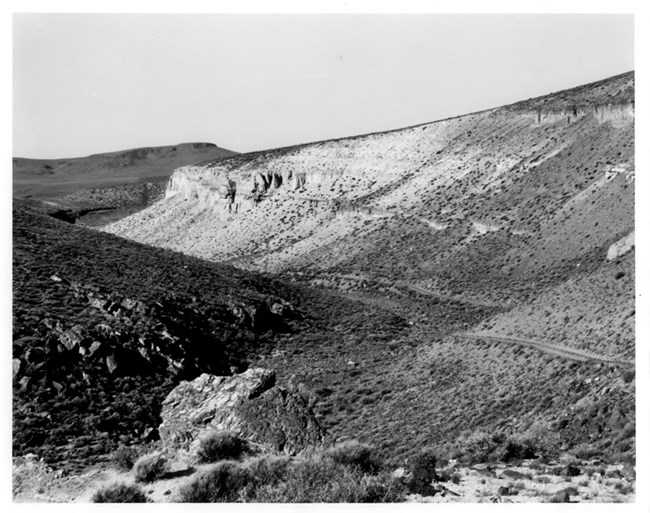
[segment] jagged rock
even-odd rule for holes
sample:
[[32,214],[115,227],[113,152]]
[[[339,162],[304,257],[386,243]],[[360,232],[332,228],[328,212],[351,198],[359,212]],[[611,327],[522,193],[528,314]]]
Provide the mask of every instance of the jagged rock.
[[12,361],[12,378],[14,379],[19,375],[21,368],[22,364],[20,359],[16,358],[15,357]]
[[102,347],[102,344],[100,342],[96,341],[94,341],[90,347],[89,351],[89,355],[92,356]]
[[256,443],[278,450],[293,453],[307,446],[322,443],[324,433],[304,399],[300,396],[275,385],[275,372],[266,369],[252,368],[243,373],[228,377],[203,374],[192,381],[184,381],[173,390],[164,401],[161,415],[163,422],[158,429],[165,448],[181,449],[195,452],[196,442],[203,433],[214,430],[229,430]]
[[106,357],[106,365],[110,373],[113,373],[117,368],[117,364],[114,355],[110,355]]
[[20,388],[22,390],[26,390],[29,386],[31,382],[31,378],[29,376],[25,376],[19,380]]
[[292,312],[293,308],[289,304],[277,303],[273,303],[270,308],[271,313],[278,316],[283,317]]
[[71,350],[80,345],[82,338],[82,329],[79,325],[75,325],[70,329],[64,332],[59,334],[59,341],[63,344],[66,349]]

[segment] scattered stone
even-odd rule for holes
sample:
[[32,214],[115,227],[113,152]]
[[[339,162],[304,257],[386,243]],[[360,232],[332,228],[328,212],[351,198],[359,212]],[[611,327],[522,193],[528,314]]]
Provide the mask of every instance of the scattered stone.
[[110,355],[106,357],[106,365],[108,369],[111,374],[117,369],[117,364],[114,355]]
[[512,479],[520,480],[529,478],[529,476],[520,472],[514,470],[508,469],[506,469],[502,471],[502,476]]
[[149,427],[145,429],[141,437],[144,442],[152,442],[160,439],[160,435],[158,429]]
[[102,347],[102,344],[100,342],[96,341],[94,341],[91,345],[89,351],[89,355],[92,356]]
[[22,364],[20,359],[16,358],[15,357],[12,361],[12,376],[14,380],[20,373]]
[[25,376],[19,380],[20,390],[22,391],[26,390],[29,386],[31,382],[31,378],[27,376]]
[[293,309],[288,305],[280,303],[274,303],[270,308],[271,313],[278,316],[283,317],[289,312]]

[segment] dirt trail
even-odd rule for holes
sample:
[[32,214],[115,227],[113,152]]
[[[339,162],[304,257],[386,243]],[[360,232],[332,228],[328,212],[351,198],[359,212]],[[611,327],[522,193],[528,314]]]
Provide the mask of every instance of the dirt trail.
[[599,355],[585,351],[573,348],[513,337],[505,336],[496,336],[479,333],[469,333],[455,334],[455,336],[468,339],[481,340],[508,343],[512,343],[532,347],[544,352],[558,356],[579,361],[594,361],[629,366],[634,366],[634,361],[622,360],[611,357]]
[[[339,279],[356,282],[360,284],[375,284],[386,287],[399,294],[404,294],[397,289],[400,287],[418,294],[436,298],[445,301],[452,301],[477,306],[506,309],[513,307],[512,303],[499,303],[491,301],[485,301],[459,296],[447,295],[435,292],[416,284],[400,280],[394,281],[378,277],[369,277],[361,275],[334,273],[328,273],[324,272],[315,275],[315,279]],[[303,275],[299,272],[284,274],[291,279],[297,279],[294,277]]]
[[396,285],[399,285],[417,293],[437,298],[443,300],[455,301],[456,302],[468,304],[475,306],[495,307],[502,308],[507,308],[513,306],[510,304],[498,303],[494,302],[477,300],[458,296],[445,295],[433,292],[418,285],[406,282],[397,282]]

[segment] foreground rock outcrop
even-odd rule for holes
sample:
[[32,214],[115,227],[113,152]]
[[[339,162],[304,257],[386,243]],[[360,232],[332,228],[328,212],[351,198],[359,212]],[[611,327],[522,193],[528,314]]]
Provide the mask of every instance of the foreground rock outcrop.
[[193,451],[196,447],[196,442],[204,433],[215,430],[230,430],[252,441],[275,450],[294,453],[307,446],[320,444],[323,440],[324,433],[311,411],[305,398],[282,387],[276,385],[274,371],[258,368],[252,368],[240,374],[228,377],[204,374],[191,381],[184,381],[175,388],[164,401],[161,416],[163,420],[159,430],[164,446],[168,448]]

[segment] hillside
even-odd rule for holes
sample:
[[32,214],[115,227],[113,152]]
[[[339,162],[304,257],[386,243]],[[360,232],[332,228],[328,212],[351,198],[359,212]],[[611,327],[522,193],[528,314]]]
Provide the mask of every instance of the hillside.
[[[582,468],[635,460],[634,284],[634,73],[629,73],[592,84],[483,112],[398,130],[215,159],[175,170],[162,200],[99,231],[55,220],[47,206],[23,200],[14,201],[14,456],[34,452],[55,466],[70,468],[105,462],[118,445],[156,445],[163,401],[174,387],[203,373],[238,378],[246,368],[272,369],[280,391],[299,395],[329,442],[354,440],[370,444],[395,468],[424,447],[432,447],[440,459],[456,458],[460,465],[501,464],[554,465],[569,452]],[[462,475],[489,475],[491,467],[465,468]],[[263,424],[253,408],[249,424]],[[255,409],[273,404],[267,397]]]
[[508,434],[551,433],[558,439],[543,450],[575,449],[615,460],[629,457],[634,451],[634,372],[627,363],[604,364],[598,359],[570,358],[524,345],[508,344],[459,336],[506,312],[503,307],[478,305],[420,295],[403,289],[385,295],[332,292],[282,283],[257,274],[142,245],[47,217],[17,201],[14,206],[14,456],[34,452],[59,468],[84,467],[104,460],[120,444],[142,444],[157,438],[161,401],[180,380],[196,377],[201,371],[225,376],[253,365],[276,370],[279,385],[297,387],[306,395],[329,440],[357,439],[376,445],[384,456],[398,462],[424,446],[435,446],[441,455],[463,454],[469,437],[488,432]]
[[63,159],[33,159],[17,157],[13,159],[13,196],[48,201],[72,212],[86,225],[99,225],[114,221],[138,211],[163,197],[168,178],[175,168],[207,159],[221,159],[236,154],[210,143],[187,143],[178,145],[143,148],[91,155],[87,157]]
[[240,267],[328,280],[333,276],[351,276],[358,280],[405,281],[438,294],[488,301],[524,300],[577,274],[590,273],[604,261],[608,248],[634,230],[634,74],[629,73],[589,85],[510,106],[409,128],[242,155],[178,169],[172,175],[164,201],[106,228],[108,232],[214,261],[227,262]]
[[634,358],[634,73],[628,73],[591,84],[488,111],[399,130],[249,154],[178,169],[172,177],[164,201],[106,228],[108,232],[215,261],[227,262],[243,268],[271,271],[287,278],[319,286],[400,297],[406,295],[460,301],[466,304],[501,308],[507,311],[481,331],[484,335],[512,336],[547,344],[557,343],[622,360]]
[[271,352],[280,340],[325,337],[334,319],[344,318],[358,329],[371,315],[387,334],[404,330],[405,323],[396,315],[335,298],[323,293],[306,291],[255,274],[145,246],[54,219],[34,210],[20,200],[15,200],[13,216],[13,290],[14,454],[37,453],[53,463],[86,465],[100,460],[120,443],[142,443],[156,437],[162,399],[182,379],[192,379],[202,373],[226,375],[242,371],[258,354]]

